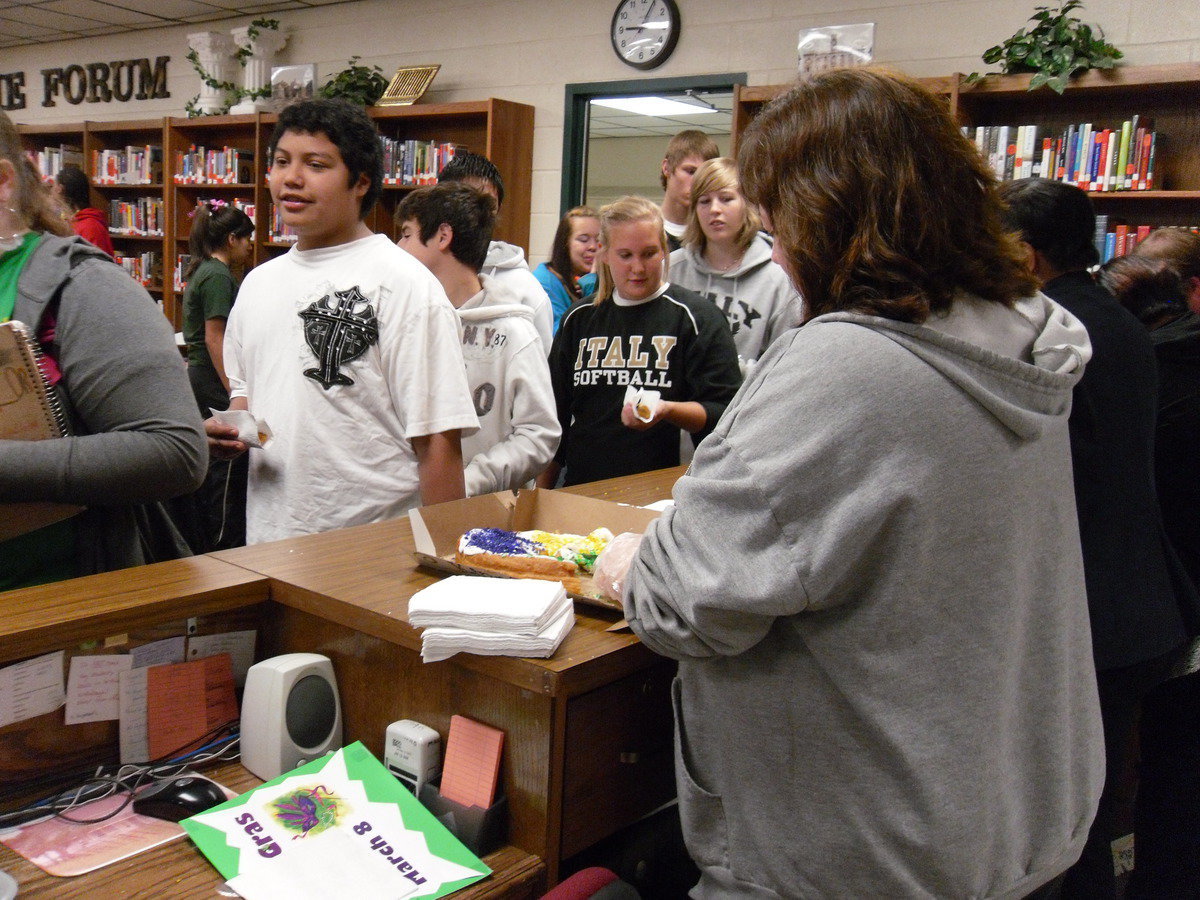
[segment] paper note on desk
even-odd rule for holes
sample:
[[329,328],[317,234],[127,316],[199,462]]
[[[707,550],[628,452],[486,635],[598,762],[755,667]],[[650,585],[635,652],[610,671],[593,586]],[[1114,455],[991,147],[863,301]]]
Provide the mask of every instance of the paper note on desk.
[[182,635],[157,641],[133,647],[130,652],[134,668],[138,668],[164,664],[184,662],[185,658],[185,639]]
[[192,744],[216,727],[239,718],[230,659],[227,653],[191,662],[134,669],[121,676],[120,697],[121,722],[120,727],[121,756],[122,762],[137,762],[172,754]]
[[63,652],[59,651],[0,669],[0,727],[48,713],[58,709],[64,703],[63,674]]
[[240,686],[245,684],[247,672],[254,661],[256,630],[247,630],[207,635],[196,635],[188,638],[187,649],[187,660],[194,660],[227,652],[231,658],[235,682]]
[[247,900],[262,900],[340,897],[385,898],[439,898],[480,880],[491,870],[461,844],[359,742],[328,756],[317,759],[228,803],[181,822],[199,848],[229,882],[229,886]]
[[101,721],[117,720],[119,716],[119,675],[131,668],[132,658],[125,654],[90,655],[72,657],[68,679],[65,715],[65,724],[70,725]]
[[494,803],[498,779],[504,732],[462,716],[452,715],[440,788],[441,796],[465,807],[475,806],[486,810]]

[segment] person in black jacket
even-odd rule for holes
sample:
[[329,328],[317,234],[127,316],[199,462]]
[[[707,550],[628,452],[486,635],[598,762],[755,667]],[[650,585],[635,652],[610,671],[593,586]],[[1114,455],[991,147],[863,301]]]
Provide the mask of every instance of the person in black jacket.
[[1085,323],[1094,354],[1075,390],[1069,429],[1094,652],[1105,735],[1107,767],[1105,790],[1081,860],[1066,874],[1063,897],[1109,898],[1117,896],[1111,842],[1118,837],[1116,794],[1133,752],[1138,711],[1147,691],[1162,680],[1200,618],[1200,602],[1167,541],[1154,488],[1154,442],[1158,386],[1153,347],[1143,326],[1086,272],[1099,258],[1093,243],[1095,218],[1088,195],[1072,185],[1043,179],[1024,179],[1002,185],[1010,223],[1026,243],[1030,268],[1041,281],[1043,291]]

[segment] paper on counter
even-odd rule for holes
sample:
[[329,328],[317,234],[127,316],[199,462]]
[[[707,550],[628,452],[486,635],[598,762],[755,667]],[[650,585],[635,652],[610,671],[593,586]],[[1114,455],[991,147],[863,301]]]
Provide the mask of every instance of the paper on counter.
[[133,668],[143,668],[149,666],[181,662],[185,661],[185,639],[182,635],[148,643],[131,648],[130,653],[133,663]]
[[257,419],[248,410],[233,409],[224,411],[220,411],[210,408],[214,418],[221,423],[232,426],[238,429],[237,439],[251,447],[262,448],[272,436],[272,431],[264,420]]
[[235,683],[240,686],[244,685],[248,670],[254,661],[256,631],[252,630],[206,635],[195,635],[188,638],[187,647],[187,659],[191,661],[228,652],[231,658]]
[[623,403],[627,405],[631,404],[635,415],[641,422],[650,422],[653,418],[661,401],[661,392],[655,390],[640,388],[630,385],[626,390]]
[[119,716],[119,676],[131,668],[132,658],[126,654],[107,654],[90,656],[76,656],[71,659],[66,698],[65,725],[71,725],[92,722],[117,720]]
[[63,651],[58,651],[0,669],[0,727],[52,712],[63,705],[65,697],[63,681]]

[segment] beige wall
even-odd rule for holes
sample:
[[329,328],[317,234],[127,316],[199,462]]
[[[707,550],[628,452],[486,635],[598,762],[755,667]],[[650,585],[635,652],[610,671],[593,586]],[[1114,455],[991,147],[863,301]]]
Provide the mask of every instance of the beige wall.
[[[291,36],[277,63],[317,62],[319,77],[342,68],[354,53],[390,73],[399,65],[438,62],[443,66],[426,99],[442,101],[499,96],[536,107],[530,261],[543,259],[556,227],[560,188],[564,83],[746,71],[750,85],[785,82],[794,72],[798,29],[818,25],[876,22],[876,58],[920,77],[981,69],[980,53],[1018,29],[1037,3],[999,3],[994,0],[930,0],[926,2],[795,0],[680,0],[684,31],[672,59],[652,73],[642,74],[619,63],[606,36],[616,0],[443,0],[434,4],[407,0],[362,0],[344,5],[276,14]],[[198,27],[135,32],[122,36],[6,50],[0,56],[0,73],[26,71],[29,108],[12,114],[15,121],[46,123],[180,115],[185,101],[199,91],[199,81],[185,58],[187,32],[218,27],[212,22]],[[1200,22],[1194,0],[1088,0],[1083,18],[1102,25],[1108,38],[1123,49],[1132,65],[1200,60]],[[60,100],[54,109],[41,108],[40,70],[46,67],[170,54],[170,100],[71,106]],[[220,23],[225,28],[248,24],[248,16]]]

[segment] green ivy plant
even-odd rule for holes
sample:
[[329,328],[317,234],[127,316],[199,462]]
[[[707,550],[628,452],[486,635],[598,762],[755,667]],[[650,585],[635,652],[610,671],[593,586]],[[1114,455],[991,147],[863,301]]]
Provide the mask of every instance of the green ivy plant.
[[[254,99],[266,98],[271,95],[272,89],[270,85],[256,90],[248,90],[241,86],[228,81],[218,80],[205,70],[200,62],[198,54],[194,49],[189,49],[186,57],[205,85],[209,87],[226,93],[228,101],[216,114],[227,113],[231,107],[245,98]],[[280,23],[279,19],[262,18],[253,20],[247,31],[248,41],[251,45],[263,29],[278,30]],[[185,114],[190,118],[204,115],[196,105],[199,98],[199,93],[184,104]],[[251,53],[249,47],[239,46],[233,56],[240,67],[244,68]]]
[[[985,51],[981,59],[990,65],[1000,63],[1003,74],[1034,73],[1028,89],[1033,90],[1046,85],[1061,95],[1073,75],[1091,69],[1112,69],[1124,54],[1105,40],[1100,26],[1090,26],[1071,14],[1074,10],[1083,8],[1081,0],[1068,0],[1059,7],[1039,6],[1029,20],[1032,25],[1020,29],[1004,42]],[[968,83],[978,82],[984,75],[975,72],[965,78]]]
[[350,102],[371,107],[382,95],[389,84],[378,64],[370,67],[358,64],[361,57],[355,55],[349,59],[347,68],[335,74],[319,90],[319,96],[329,99],[340,98]]

